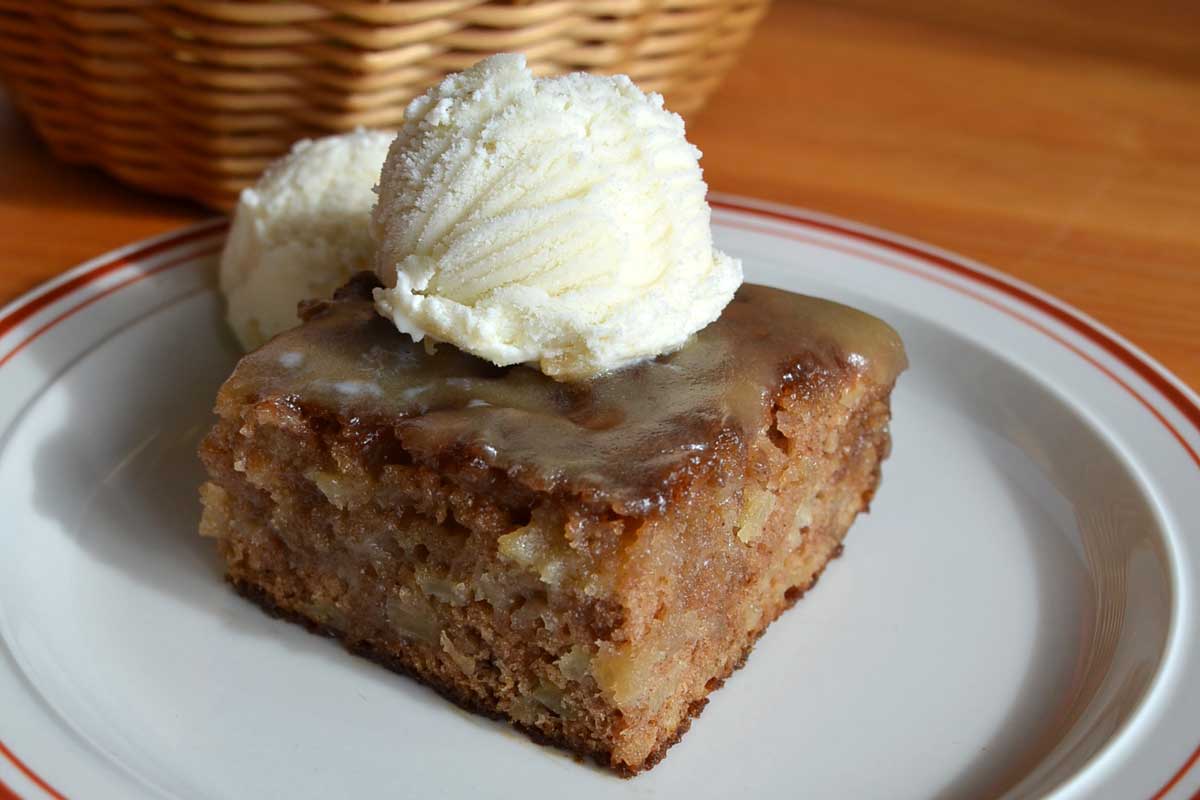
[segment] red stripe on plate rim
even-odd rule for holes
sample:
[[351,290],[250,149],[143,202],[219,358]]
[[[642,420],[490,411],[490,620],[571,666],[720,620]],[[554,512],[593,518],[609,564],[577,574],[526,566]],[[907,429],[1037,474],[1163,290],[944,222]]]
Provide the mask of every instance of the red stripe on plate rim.
[[2,781],[0,781],[0,800],[20,800],[22,799]]
[[[1059,344],[1095,368],[1126,391],[1168,430],[1197,466],[1200,467],[1200,455],[1188,442],[1181,432],[1148,400],[1126,381],[1101,362],[1048,327],[1001,303],[984,294],[962,286],[947,279],[929,274],[897,261],[889,260],[872,253],[867,253],[857,248],[817,239],[790,231],[780,231],[739,222],[726,220],[723,224],[727,227],[780,237],[830,250],[854,255],[937,284],[989,306],[1030,327]],[[1196,427],[1200,431],[1200,421],[1196,421]],[[1200,409],[1190,406],[1194,410],[1200,414]],[[1187,410],[1180,409],[1187,418]]]
[[[229,223],[222,220],[220,224],[202,223],[97,264],[80,272],[25,303],[20,303],[0,320],[0,336],[4,335],[52,304],[112,273],[145,259],[191,243],[223,231]],[[33,331],[0,359],[1,367],[39,336],[79,311],[123,288],[168,270],[214,254],[218,248],[214,247],[169,261],[131,277],[75,305]],[[0,740],[0,754],[40,789],[55,800],[67,799],[29,767]],[[0,800],[19,797],[0,781]]]
[[[960,259],[879,233],[865,230],[827,218],[807,216],[801,212],[744,205],[731,199],[709,198],[713,207],[803,226],[856,239],[910,257],[994,289],[1062,323],[1114,357],[1158,391],[1180,413],[1200,432],[1200,407],[1150,363],[1095,325],[1005,278],[985,272]],[[210,224],[190,228],[93,266],[10,311],[0,322],[0,337],[44,308],[108,274],[142,259],[221,231],[228,223]],[[812,244],[842,250],[938,283],[996,308],[1043,333],[1078,355],[1134,396],[1177,440],[1200,468],[1200,456],[1151,402],[1104,365],[1040,323],[977,292],[870,253],[849,251],[815,239],[800,239]],[[43,333],[85,307],[133,283],[214,253],[216,249],[177,259],[142,273],[78,304],[37,329],[0,359],[0,367]],[[55,800],[66,800],[1,742],[0,754]],[[1159,800],[1174,789],[1200,758],[1200,744],[1178,770],[1149,800]],[[747,227],[754,232],[797,238],[772,229]],[[0,782],[0,793],[9,791]],[[1192,799],[1200,798],[1200,791]]]
[[[823,230],[858,239],[904,254],[996,289],[1028,305],[1066,325],[1117,359],[1153,387],[1200,432],[1200,408],[1177,386],[1162,375],[1160,371],[1126,346],[1089,322],[1007,279],[976,268],[963,261],[911,244],[895,240],[883,234],[855,229],[833,221],[807,217],[794,212],[745,206],[732,201],[712,199],[709,203],[714,207],[746,213]],[[1043,326],[978,294],[895,263],[887,265],[930,279],[989,304],[1051,336],[1103,370],[1111,379],[1117,377],[1093,359],[1061,338],[1052,334]],[[1167,425],[1199,467],[1200,457],[1173,427]],[[1125,389],[1139,397],[1133,388],[1118,379]],[[1141,397],[1146,408],[1152,408],[1148,401]],[[758,229],[763,233],[779,233],[771,230]],[[824,242],[812,242],[821,245],[829,244]],[[1162,422],[1161,414],[1154,412]]]
[[[171,269],[217,253],[220,249],[220,245],[209,248],[205,248],[166,262],[132,276],[90,297],[56,316],[31,332],[4,356],[0,357],[1,368],[44,333],[85,308],[111,295],[120,290]],[[2,320],[0,322],[0,336],[3,332]],[[113,270],[104,270],[105,275]],[[86,283],[76,288],[82,288]]]
[[[0,741],[0,755],[4,756],[25,776],[46,793],[56,800],[66,800],[66,798],[58,792],[24,763]],[[0,781],[0,790],[6,790],[4,784]]]
[[58,300],[107,274],[166,251],[223,231],[229,224],[221,219],[219,225],[212,222],[201,223],[129,251],[125,254],[97,263],[89,269],[85,269],[24,303],[20,303],[0,320],[0,338],[8,333],[23,321]]

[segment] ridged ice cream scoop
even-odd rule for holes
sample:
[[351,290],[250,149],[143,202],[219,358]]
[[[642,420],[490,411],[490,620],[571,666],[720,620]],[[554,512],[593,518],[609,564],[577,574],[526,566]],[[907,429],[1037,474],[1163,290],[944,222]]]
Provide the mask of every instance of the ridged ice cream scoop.
[[385,286],[375,293],[377,310],[414,338],[447,342],[499,365],[530,363],[559,380],[582,379],[680,348],[691,335],[717,318],[743,279],[740,263],[713,248],[708,205],[696,148],[686,140],[682,118],[664,109],[661,95],[642,93],[628,78],[578,74],[536,79],[520,55],[497,55],[447,79],[412,102],[382,170],[372,224],[378,247],[376,269]]

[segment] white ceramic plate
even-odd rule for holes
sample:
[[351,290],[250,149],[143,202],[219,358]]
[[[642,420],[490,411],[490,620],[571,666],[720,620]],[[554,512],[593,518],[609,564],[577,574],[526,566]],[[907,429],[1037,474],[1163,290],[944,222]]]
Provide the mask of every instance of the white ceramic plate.
[[779,620],[662,765],[633,781],[621,781],[453,707],[431,692],[258,611],[224,586],[210,543],[196,536],[201,469],[194,455],[216,390],[237,357],[214,290],[214,266],[225,228],[219,220],[125,249],[85,264],[0,311],[0,798],[269,797],[712,797],[903,798],[1055,795],[1064,798],[1189,798],[1200,786],[1200,599],[1200,401],[1130,344],[1053,299],[970,262],[911,241],[811,213],[722,197],[714,215],[720,245],[744,259],[748,279],[852,303],[892,322],[907,342],[912,364],[894,394],[894,452],[870,515],[860,520],[817,590]]

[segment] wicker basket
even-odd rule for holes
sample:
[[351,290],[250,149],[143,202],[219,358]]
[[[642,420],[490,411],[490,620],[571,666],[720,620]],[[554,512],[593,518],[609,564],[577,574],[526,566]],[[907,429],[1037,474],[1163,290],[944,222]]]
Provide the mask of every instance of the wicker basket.
[[230,207],[238,191],[296,139],[362,127],[398,126],[406,100],[447,73],[461,69],[493,51],[523,51],[539,75],[579,70],[627,73],[645,89],[663,92],[670,108],[685,113],[699,107],[734,60],[769,0],[0,0],[0,76],[14,99],[61,159],[97,165],[128,183],[167,194],[187,196],[217,207]]

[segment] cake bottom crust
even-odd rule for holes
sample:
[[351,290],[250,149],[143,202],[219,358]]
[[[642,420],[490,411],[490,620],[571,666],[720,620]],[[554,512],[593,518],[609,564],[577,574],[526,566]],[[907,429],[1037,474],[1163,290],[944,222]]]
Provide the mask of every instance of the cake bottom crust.
[[503,712],[447,681],[414,669],[401,654],[393,652],[370,641],[352,639],[339,630],[315,620],[298,611],[281,606],[266,589],[247,580],[227,576],[227,580],[240,595],[253,603],[271,617],[303,626],[309,632],[337,640],[349,652],[423,684],[466,711],[510,724],[537,744],[554,746],[572,754],[581,761],[590,758],[600,766],[616,772],[620,777],[630,778],[655,766],[673,745],[680,741],[690,728],[691,721],[700,715],[708,703],[708,695],[721,688],[732,673],[744,666],[753,648],[772,622],[793,606],[816,585],[829,562],[841,556],[845,546],[839,542],[819,563],[805,584],[788,591],[777,608],[750,637],[739,656],[723,674],[708,681],[706,696],[694,700],[671,737],[662,741],[636,770],[612,761],[610,751],[598,748],[587,749],[575,738],[550,735],[536,727],[508,718]]

